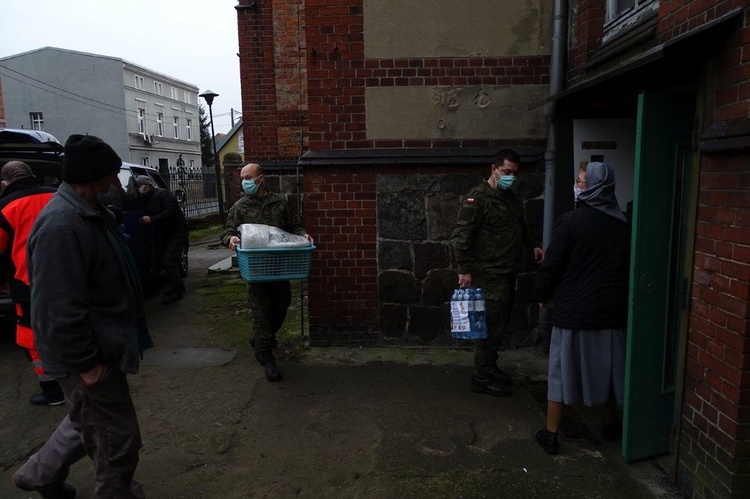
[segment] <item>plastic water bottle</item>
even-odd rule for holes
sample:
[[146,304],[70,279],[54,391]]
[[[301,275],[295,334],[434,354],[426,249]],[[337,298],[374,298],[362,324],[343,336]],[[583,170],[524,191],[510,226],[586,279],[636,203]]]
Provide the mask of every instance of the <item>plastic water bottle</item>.
[[475,290],[471,288],[466,289],[467,301],[467,310],[468,326],[465,338],[472,339],[476,338],[475,323],[476,318],[475,313]]
[[486,313],[486,300],[481,288],[477,288],[474,297],[474,313],[475,315],[474,328],[477,338],[487,338]]
[[463,339],[467,338],[469,332],[468,309],[468,290],[464,288],[459,290],[459,309],[460,319],[459,334],[459,338]]
[[460,324],[459,301],[459,289],[455,289],[453,294],[451,298],[450,306],[451,316],[451,335],[455,338],[460,338]]

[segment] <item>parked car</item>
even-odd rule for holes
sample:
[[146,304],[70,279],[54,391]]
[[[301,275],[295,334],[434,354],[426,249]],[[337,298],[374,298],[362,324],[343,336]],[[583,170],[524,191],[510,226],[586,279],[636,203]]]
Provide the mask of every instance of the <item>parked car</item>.
[[[167,188],[166,184],[156,169],[149,167],[124,162],[118,175],[122,189],[106,196],[107,203],[121,216],[125,232],[129,237],[133,255],[140,272],[144,287],[162,271],[157,254],[158,240],[152,226],[137,223],[144,214],[142,200],[138,197],[134,177],[141,174],[150,176],[158,187]],[[62,182],[63,146],[53,135],[41,131],[17,129],[0,129],[0,168],[9,161],[18,160],[29,164],[38,180],[44,185],[56,187]],[[0,284],[0,319],[14,319],[15,310],[9,295],[7,284]],[[187,243],[182,253],[180,270],[184,277],[187,273],[188,265],[188,246]]]

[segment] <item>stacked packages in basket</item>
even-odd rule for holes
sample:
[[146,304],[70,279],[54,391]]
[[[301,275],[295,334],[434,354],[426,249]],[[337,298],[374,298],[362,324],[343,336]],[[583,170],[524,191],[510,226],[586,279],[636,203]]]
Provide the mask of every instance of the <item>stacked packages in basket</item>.
[[248,282],[258,282],[303,279],[308,277],[312,252],[315,247],[304,237],[286,232],[276,227],[260,224],[240,224],[239,229],[240,244],[237,248],[237,259],[241,277]]

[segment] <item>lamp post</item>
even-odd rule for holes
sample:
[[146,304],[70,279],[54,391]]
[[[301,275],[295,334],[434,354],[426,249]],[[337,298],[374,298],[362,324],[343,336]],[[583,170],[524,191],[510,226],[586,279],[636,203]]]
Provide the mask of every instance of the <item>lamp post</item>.
[[221,190],[221,181],[219,160],[217,155],[213,120],[212,109],[212,105],[214,98],[220,95],[210,90],[207,90],[198,96],[203,97],[209,107],[209,111],[211,124],[211,130],[216,181],[217,189],[218,205],[222,226],[225,224],[225,216],[223,206],[223,198]]

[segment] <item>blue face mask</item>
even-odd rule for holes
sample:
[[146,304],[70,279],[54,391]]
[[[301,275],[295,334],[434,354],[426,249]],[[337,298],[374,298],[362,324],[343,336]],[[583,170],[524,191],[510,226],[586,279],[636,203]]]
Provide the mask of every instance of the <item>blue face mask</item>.
[[497,187],[504,190],[509,190],[513,184],[515,180],[515,176],[511,175],[501,175],[496,183]]
[[257,191],[259,187],[259,185],[253,180],[242,180],[241,183],[242,188],[245,193],[249,195],[254,195]]

